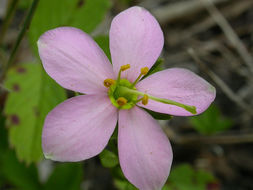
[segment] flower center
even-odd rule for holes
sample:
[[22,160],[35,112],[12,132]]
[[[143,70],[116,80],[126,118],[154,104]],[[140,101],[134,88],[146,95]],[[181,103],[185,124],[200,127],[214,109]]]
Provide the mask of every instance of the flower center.
[[133,107],[137,103],[138,95],[129,93],[126,92],[121,90],[122,87],[136,90],[136,88],[134,87],[132,87],[132,83],[131,83],[126,79],[120,79],[120,80],[109,86],[108,95],[111,101],[114,106],[120,109],[129,109]]
[[[166,104],[174,105],[180,107],[193,114],[197,114],[195,106],[187,105],[171,100],[161,98],[157,97],[139,91],[134,87],[141,78],[143,76],[147,74],[149,70],[148,67],[141,68],[141,70],[140,74],[137,78],[133,83],[130,82],[126,79],[121,79],[121,72],[126,70],[130,68],[129,64],[121,66],[121,67],[118,74],[117,80],[111,79],[105,79],[104,82],[104,86],[108,88],[108,95],[113,105],[119,109],[130,109],[134,106],[141,100],[143,105],[147,105],[149,99]],[[141,97],[138,99],[139,95]]]
[[141,73],[133,83],[130,82],[126,79],[121,79],[121,72],[126,70],[130,68],[130,64],[125,65],[121,66],[120,70],[118,74],[118,77],[116,81],[112,79],[105,79],[104,82],[104,86],[108,88],[108,95],[111,101],[114,106],[120,109],[129,109],[136,105],[136,103],[142,100],[143,104],[146,105],[148,102],[148,97],[147,95],[142,97],[143,98],[138,99],[139,94],[137,94],[127,91],[130,90],[136,90],[135,86],[136,84],[142,76],[148,73],[148,67],[145,67],[141,69]]

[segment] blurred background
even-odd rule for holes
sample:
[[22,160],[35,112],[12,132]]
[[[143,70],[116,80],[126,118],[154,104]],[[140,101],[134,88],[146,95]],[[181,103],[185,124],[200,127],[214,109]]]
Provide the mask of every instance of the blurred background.
[[47,190],[51,189],[74,190],[132,190],[136,189],[124,177],[119,166],[116,148],[117,139],[115,133],[110,141],[107,149],[98,156],[83,162],[75,163],[59,163],[44,159],[41,148],[41,134],[44,118],[51,109],[67,98],[75,95],[56,84],[43,70],[38,56],[36,42],[41,34],[50,29],[61,26],[72,26],[77,27],[90,34],[110,58],[108,33],[111,21],[115,15],[131,6],[138,5],[148,9],[157,19],[163,30],[165,38],[164,49],[157,64],[158,68],[181,67],[190,69],[211,83],[217,89],[217,96],[211,107],[201,115],[193,117],[175,117],[159,116],[159,122],[171,141],[174,155],[171,173],[163,190],[253,190],[253,154],[252,150],[253,136],[253,41],[253,0],[247,0],[39,0],[0,0],[0,152],[0,190]]

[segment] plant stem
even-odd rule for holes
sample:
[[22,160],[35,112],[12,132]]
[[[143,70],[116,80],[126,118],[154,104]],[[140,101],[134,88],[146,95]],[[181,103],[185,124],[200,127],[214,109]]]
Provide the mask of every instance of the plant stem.
[[30,24],[33,17],[35,11],[38,4],[39,0],[33,0],[32,4],[25,19],[23,26],[18,36],[13,49],[12,48],[11,54],[5,66],[4,64],[3,71],[1,74],[0,81],[3,80],[4,77],[7,70],[13,62],[13,61],[15,58],[17,51],[22,40],[25,35],[26,32],[29,27]]

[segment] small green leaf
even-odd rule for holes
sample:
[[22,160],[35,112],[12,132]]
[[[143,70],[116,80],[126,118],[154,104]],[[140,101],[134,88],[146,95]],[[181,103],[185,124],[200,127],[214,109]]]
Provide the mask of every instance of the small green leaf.
[[111,168],[117,166],[119,162],[118,163],[118,159],[117,155],[116,155],[112,152],[106,149],[105,149],[100,153],[99,157],[101,162],[104,167]]
[[141,81],[142,80],[147,77],[153,74],[162,70],[164,69],[162,67],[163,63],[163,59],[162,58],[158,58],[154,65],[150,68],[149,72],[143,77],[142,77]]
[[130,183],[126,180],[122,180],[116,179],[114,181],[114,185],[116,186],[118,190],[139,190],[135,187]]
[[173,116],[167,114],[151,111],[153,110],[149,110],[144,108],[143,109],[151,115],[154,119],[161,120],[169,120],[173,118]]
[[109,46],[109,36],[107,35],[103,36],[96,36],[94,39],[98,44],[100,47],[105,53],[110,61],[111,61],[111,58]]
[[232,126],[232,120],[225,118],[222,116],[219,110],[215,105],[211,105],[204,113],[198,116],[195,116],[190,118],[190,122],[195,129],[200,133],[205,135],[209,135],[224,131]]
[[49,178],[43,189],[46,190],[54,190],[58,189],[65,190],[80,190],[81,188],[81,184],[83,177],[83,173],[82,164],[80,163],[59,163],[61,164],[57,164],[56,167]]
[[200,170],[194,170],[190,165],[186,164],[182,164],[172,169],[170,176],[168,180],[168,184],[166,186],[167,189],[189,190],[204,190],[206,189],[206,185],[211,182],[214,182],[215,178],[210,173]]
[[37,161],[42,158],[41,139],[42,126],[46,115],[51,110],[58,104],[66,99],[66,94],[64,89],[57,84],[45,73],[40,64],[23,64],[14,68],[13,68],[7,73],[7,77],[5,83],[6,88],[10,89],[11,91],[8,95],[4,110],[5,115],[7,116],[6,125],[9,131],[9,143],[15,148],[18,158],[27,162]]

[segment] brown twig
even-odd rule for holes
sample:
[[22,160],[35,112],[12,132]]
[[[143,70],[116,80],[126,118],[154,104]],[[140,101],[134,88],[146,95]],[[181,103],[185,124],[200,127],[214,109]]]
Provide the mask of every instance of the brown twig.
[[[176,43],[180,43],[185,40],[188,39],[194,35],[198,33],[203,32],[217,24],[214,20],[214,19],[210,17],[207,17],[203,19],[199,19],[196,23],[185,30],[179,31],[181,33],[177,34],[179,33],[175,34],[181,38],[174,38],[175,42]],[[243,0],[239,1],[237,1],[233,2],[224,8],[222,8],[222,12],[226,18],[232,18],[236,17],[241,14],[248,9],[253,5],[253,1]],[[167,37],[167,38],[170,37],[171,34],[170,33]]]
[[231,44],[236,50],[241,57],[242,59],[248,67],[252,74],[253,72],[253,59],[252,57],[245,46],[241,41],[238,36],[225,18],[215,6],[212,1],[208,0],[201,0],[201,1],[206,8],[209,13],[223,31],[226,37]]
[[253,143],[253,133],[241,134],[235,133],[237,134],[225,134],[208,136],[198,135],[197,134],[183,135],[178,134],[168,127],[166,127],[165,132],[169,138],[171,140],[175,143],[180,144],[195,144],[199,143],[210,144],[236,144],[249,143]]
[[[180,18],[189,17],[189,15],[194,14],[202,10],[204,10],[205,7],[198,1],[200,0],[190,0],[186,1],[180,1],[175,3],[171,3],[167,5],[151,10],[152,14],[157,18],[160,24],[165,24],[169,22]],[[228,1],[226,0],[211,0],[213,3],[217,4]]]

